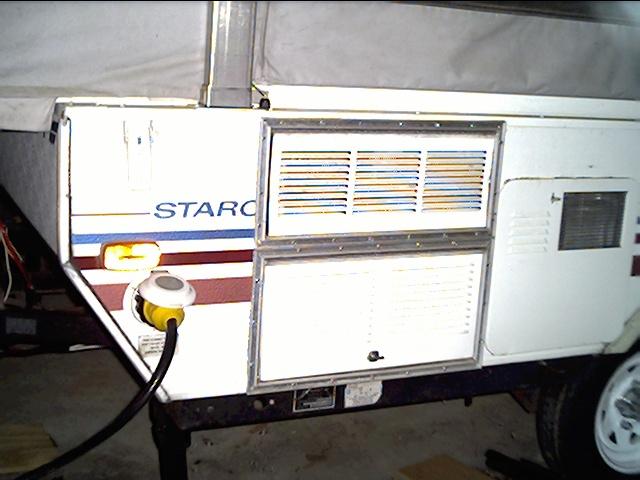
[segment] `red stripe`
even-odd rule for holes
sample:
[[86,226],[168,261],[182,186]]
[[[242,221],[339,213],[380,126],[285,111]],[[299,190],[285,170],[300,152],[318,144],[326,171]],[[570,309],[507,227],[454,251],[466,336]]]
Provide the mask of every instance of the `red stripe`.
[[[235,277],[231,278],[204,279],[190,280],[188,281],[196,289],[196,296],[195,305],[202,305],[243,302],[251,301],[252,295],[252,277]],[[109,285],[93,285],[93,291],[103,304],[108,311],[123,310],[123,298],[128,284],[111,284]]]
[[124,294],[128,284],[112,284],[110,285],[96,285],[92,287],[95,294],[105,307],[107,310],[114,311],[123,309],[123,302]]
[[[253,262],[253,250],[231,250],[229,251],[191,252],[171,253],[162,253],[159,265],[192,265],[205,264]],[[102,262],[100,256],[94,257],[76,257],[72,258],[71,263],[77,268],[81,270],[92,269],[99,269],[103,268]]]
[[170,253],[171,254],[162,254],[160,261],[160,265],[191,265],[221,263],[232,263],[253,262],[253,250],[232,250],[230,251],[204,252]]

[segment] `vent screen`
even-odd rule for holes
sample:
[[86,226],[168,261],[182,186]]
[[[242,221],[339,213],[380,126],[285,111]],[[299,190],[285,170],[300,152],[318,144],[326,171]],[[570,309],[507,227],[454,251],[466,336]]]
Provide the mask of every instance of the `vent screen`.
[[441,152],[429,151],[427,156],[422,209],[426,211],[435,210],[480,210],[482,206],[482,200],[484,173],[486,158],[486,151],[461,151]]
[[582,193],[564,193],[559,250],[567,250],[609,248],[620,247],[621,234],[623,222],[626,192],[586,192]]
[[353,213],[378,212],[382,211],[391,212],[415,212],[418,194],[419,173],[421,160],[419,151],[409,152],[369,152],[359,151],[357,157],[353,205]]
[[273,133],[271,145],[268,186],[267,235],[272,236],[441,229],[486,228],[489,200],[489,193],[495,134],[452,134],[331,132],[305,132]]
[[350,162],[350,152],[338,151],[314,151],[302,152],[284,151],[281,156],[280,183],[278,195],[279,215],[304,214],[346,214],[347,208]]

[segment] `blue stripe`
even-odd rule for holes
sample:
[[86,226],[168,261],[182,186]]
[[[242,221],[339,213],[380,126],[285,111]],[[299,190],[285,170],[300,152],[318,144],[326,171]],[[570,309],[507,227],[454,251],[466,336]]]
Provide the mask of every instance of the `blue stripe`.
[[147,240],[160,241],[183,240],[227,239],[254,238],[254,229],[235,229],[233,230],[186,231],[148,232],[125,233],[85,234],[73,234],[70,241],[74,244],[88,244],[105,243],[123,241],[131,242]]

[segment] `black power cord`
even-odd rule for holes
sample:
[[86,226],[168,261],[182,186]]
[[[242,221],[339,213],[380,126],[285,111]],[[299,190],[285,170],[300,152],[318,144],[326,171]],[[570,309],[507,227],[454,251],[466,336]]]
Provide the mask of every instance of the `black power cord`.
[[112,421],[99,431],[79,445],[51,461],[19,476],[14,480],[33,480],[40,479],[52,472],[70,463],[91,450],[115,434],[131,420],[149,400],[160,385],[168,370],[174,355],[178,338],[177,323],[174,319],[170,319],[167,324],[165,343],[158,365],[148,381],[145,385],[128,404]]

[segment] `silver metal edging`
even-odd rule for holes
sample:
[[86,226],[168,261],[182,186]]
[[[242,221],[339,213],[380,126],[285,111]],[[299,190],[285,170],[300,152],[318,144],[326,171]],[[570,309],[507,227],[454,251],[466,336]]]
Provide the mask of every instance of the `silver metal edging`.
[[[247,393],[258,393],[343,384],[351,382],[400,378],[479,368],[482,355],[482,340],[486,326],[485,318],[490,276],[490,260],[493,250],[493,233],[495,226],[495,213],[504,131],[503,122],[453,122],[330,120],[280,120],[266,119],[263,123],[258,180],[256,223],[256,251],[254,263],[254,277],[250,329],[248,377]],[[482,264],[473,357],[469,358],[423,364],[270,381],[264,382],[259,380],[259,342],[261,337],[259,316],[262,306],[262,290],[266,263],[281,260],[357,256],[370,254],[395,255],[407,253],[418,254],[441,254],[482,253]],[[272,131],[277,130],[318,130],[361,131],[365,130],[404,131],[439,131],[449,134],[453,132],[486,134],[493,131],[495,138],[487,217],[487,226],[483,228],[457,230],[382,232],[364,235],[343,234],[269,238],[267,234],[268,196],[268,181]]]
[[373,370],[368,370],[327,375],[262,382],[257,383],[248,390],[248,394],[256,394],[295,390],[305,388],[311,388],[342,385],[353,383],[414,377],[478,369],[480,364],[474,359],[464,359],[455,361],[413,365]]
[[495,233],[497,218],[497,208],[500,192],[500,186],[502,170],[503,154],[503,147],[506,134],[506,124],[503,124],[501,128],[497,130],[494,152],[494,163],[492,171],[491,182],[489,194],[488,228],[491,233],[491,239],[485,257],[485,264],[486,272],[482,279],[479,310],[480,316],[480,323],[477,330],[479,336],[476,344],[478,360],[482,366],[485,350],[485,337],[487,326],[487,317],[491,286],[491,281],[493,260],[495,249]]
[[[296,259],[294,257],[277,255],[270,257],[258,254],[255,259],[252,310],[250,329],[248,383],[247,392],[251,394],[302,388],[311,388],[319,386],[338,385],[349,383],[383,379],[402,378],[431,374],[479,368],[479,358],[480,350],[479,343],[483,312],[481,308],[477,309],[473,356],[469,358],[377,369],[373,370],[362,370],[314,376],[265,381],[261,381],[259,377],[260,365],[260,342],[261,336],[259,314],[261,310],[264,273],[267,264],[271,261]],[[488,268],[487,257],[487,248],[457,251],[411,252],[415,254],[430,255],[482,254],[479,303],[480,308],[483,303],[483,291]],[[387,255],[399,255],[407,252],[389,251]],[[323,255],[319,257],[335,259],[337,255]],[[345,255],[345,257],[353,257],[362,256],[357,255]]]

